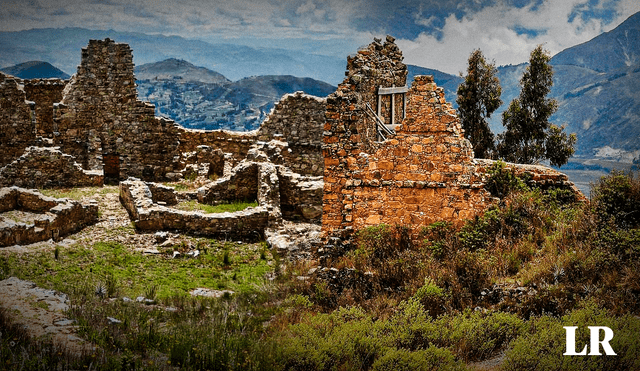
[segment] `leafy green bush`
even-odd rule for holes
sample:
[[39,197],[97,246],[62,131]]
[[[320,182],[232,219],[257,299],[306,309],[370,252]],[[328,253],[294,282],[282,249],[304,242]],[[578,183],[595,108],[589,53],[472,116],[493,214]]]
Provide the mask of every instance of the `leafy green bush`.
[[485,187],[492,195],[499,198],[503,198],[513,192],[526,190],[526,185],[515,173],[513,169],[510,170],[506,169],[504,161],[498,160],[491,167],[488,172],[489,177],[488,178]]
[[434,346],[429,346],[428,348],[414,351],[410,351],[403,349],[390,349],[372,365],[372,370],[377,371],[386,371],[390,370],[405,371],[414,371],[461,370],[468,370],[461,361],[457,361],[451,352],[445,349],[438,348]]
[[[503,370],[508,371],[534,370],[538,371],[553,370],[640,370],[640,349],[638,345],[638,334],[640,334],[640,319],[629,315],[618,317],[613,317],[605,310],[599,308],[591,302],[586,304],[583,308],[575,310],[559,319],[545,316],[532,320],[529,331],[513,342],[511,349],[507,352]],[[576,336],[576,350],[580,351],[589,341],[588,326],[606,326],[612,329],[615,337],[609,342],[617,356],[563,356],[566,349],[566,332],[563,326],[579,326]]]
[[618,227],[626,229],[640,227],[640,177],[636,174],[630,173],[626,174],[620,171],[613,171],[609,176],[603,177],[594,185],[592,185],[591,194],[592,202],[597,213],[604,223],[611,219]]

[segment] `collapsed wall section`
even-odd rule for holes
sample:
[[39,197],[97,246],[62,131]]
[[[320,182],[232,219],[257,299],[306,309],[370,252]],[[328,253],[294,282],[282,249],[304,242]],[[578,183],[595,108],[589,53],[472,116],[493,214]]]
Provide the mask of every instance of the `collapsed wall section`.
[[278,153],[273,159],[276,164],[286,166],[300,174],[321,176],[323,159],[322,154],[322,133],[325,121],[326,99],[297,92],[284,95],[266,119],[257,130],[249,132],[232,132],[224,130],[217,130],[213,131],[179,128],[180,140],[179,152],[183,153],[195,152],[199,146],[207,146],[215,149],[219,149],[228,155],[228,159],[232,168],[246,158],[253,146],[276,139],[287,144],[287,149]]
[[257,132],[257,138],[261,141],[269,141],[273,139],[277,139],[288,143],[288,150],[282,154],[284,160],[282,164],[298,173],[308,175],[322,175],[322,159],[323,132],[325,121],[326,99],[313,96],[299,92],[284,95],[261,125]]
[[104,182],[102,171],[88,171],[83,169],[72,156],[62,153],[58,147],[37,147],[33,146],[26,148],[23,154],[16,160],[4,167],[0,168],[0,186],[6,187],[12,185],[29,188],[87,187],[94,186],[101,186]]

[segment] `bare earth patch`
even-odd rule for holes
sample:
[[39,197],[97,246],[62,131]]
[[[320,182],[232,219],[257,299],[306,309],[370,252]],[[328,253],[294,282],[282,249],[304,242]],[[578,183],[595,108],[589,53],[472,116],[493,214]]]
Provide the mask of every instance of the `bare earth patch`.
[[66,295],[55,291],[39,288],[32,282],[20,280],[13,276],[0,282],[0,305],[8,310],[13,322],[22,325],[31,337],[41,339],[50,338],[54,345],[76,355],[87,354],[96,350],[93,345],[76,336],[77,328],[72,320],[68,319],[65,314],[69,306],[69,301]]

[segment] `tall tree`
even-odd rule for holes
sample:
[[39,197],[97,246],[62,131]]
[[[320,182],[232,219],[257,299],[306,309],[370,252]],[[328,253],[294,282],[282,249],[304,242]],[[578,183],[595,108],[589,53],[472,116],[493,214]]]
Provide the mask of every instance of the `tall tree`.
[[494,136],[489,127],[487,120],[496,109],[502,104],[500,83],[496,75],[497,71],[493,63],[487,63],[481,51],[478,49],[473,51],[468,60],[467,74],[464,81],[458,88],[457,95],[458,111],[466,137],[472,144],[474,152],[476,158],[489,158],[495,149]]
[[503,114],[502,121],[507,130],[498,136],[498,153],[500,157],[508,161],[529,164],[537,163],[542,160],[549,159],[552,165],[560,166],[567,163],[568,159],[573,155],[576,138],[575,134],[567,135],[564,131],[564,127],[559,127],[550,123],[549,118],[557,109],[557,100],[546,98],[553,84],[553,69],[549,63],[550,59],[549,51],[544,50],[540,44],[531,52],[529,64],[520,82],[522,88],[519,97],[513,100]]

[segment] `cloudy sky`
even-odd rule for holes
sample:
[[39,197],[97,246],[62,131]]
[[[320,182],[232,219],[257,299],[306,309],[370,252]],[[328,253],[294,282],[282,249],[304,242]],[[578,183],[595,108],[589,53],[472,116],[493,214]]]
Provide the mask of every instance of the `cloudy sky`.
[[611,30],[640,9],[640,0],[462,0],[213,0],[2,0],[0,11],[0,31],[17,31],[35,28],[81,27],[91,29],[108,29],[180,36],[212,42],[234,42],[252,46],[263,46],[304,49],[310,45],[324,45],[318,53],[343,57],[378,37],[388,34],[395,36],[405,56],[405,62],[456,74],[466,69],[466,61],[471,51],[479,47],[486,56],[499,65],[525,63],[531,50],[540,43],[553,54],[571,46],[587,41],[601,33]]

